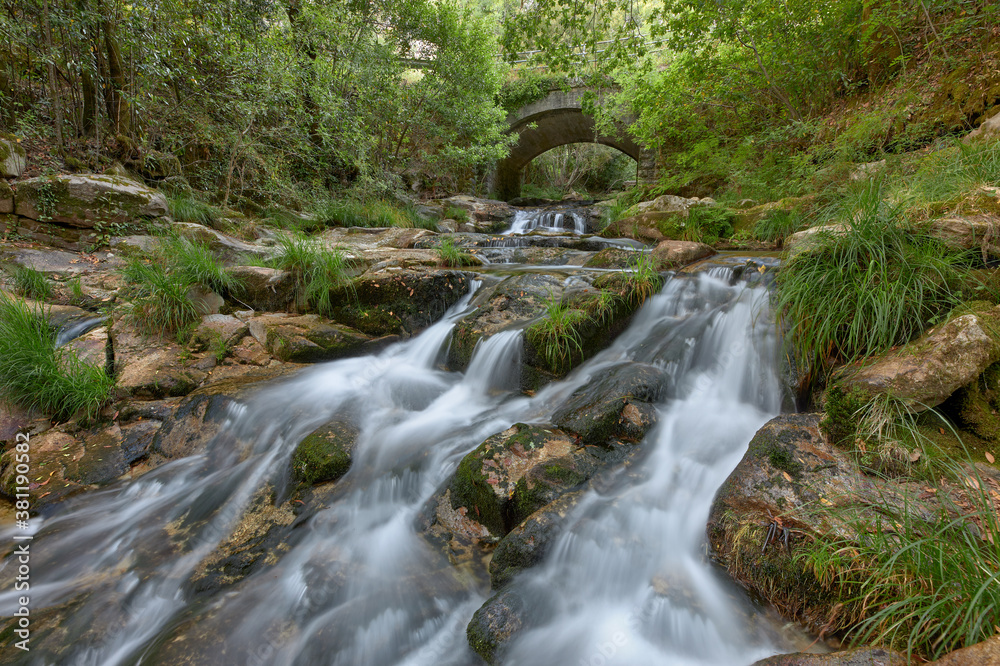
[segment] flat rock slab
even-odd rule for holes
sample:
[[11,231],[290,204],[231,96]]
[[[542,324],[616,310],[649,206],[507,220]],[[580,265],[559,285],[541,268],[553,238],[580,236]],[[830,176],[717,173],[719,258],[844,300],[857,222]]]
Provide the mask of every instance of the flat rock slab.
[[73,252],[58,250],[36,249],[23,249],[19,248],[5,252],[5,258],[16,263],[44,273],[49,273],[73,275],[84,274],[115,270],[123,264],[122,260],[112,253],[104,252],[97,252],[90,254],[81,254]]
[[[929,666],[995,666],[1000,665],[1000,634],[987,640],[963,649],[956,650],[927,665]],[[1000,120],[1000,114],[996,117]]]
[[373,339],[354,329],[330,322],[316,315],[291,315],[279,313],[271,313],[247,319],[250,334],[266,349],[280,360],[301,363],[308,363],[329,360],[366,352]]

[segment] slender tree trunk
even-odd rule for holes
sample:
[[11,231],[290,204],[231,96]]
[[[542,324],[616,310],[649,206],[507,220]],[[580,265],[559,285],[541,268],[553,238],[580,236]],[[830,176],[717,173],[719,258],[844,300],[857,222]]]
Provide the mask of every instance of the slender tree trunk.
[[123,96],[126,86],[125,70],[123,65],[119,41],[117,37],[114,23],[107,9],[102,2],[100,8],[102,18],[102,29],[107,57],[107,69],[108,81],[106,87],[106,101],[108,108],[108,113],[114,133],[128,135],[130,131],[130,110],[127,102]]
[[49,16],[49,0],[43,0],[43,25],[45,45],[47,53],[47,66],[49,89],[55,117],[55,124],[57,147],[61,153],[64,147],[62,106],[60,100],[54,60],[55,53],[52,45],[51,28]]

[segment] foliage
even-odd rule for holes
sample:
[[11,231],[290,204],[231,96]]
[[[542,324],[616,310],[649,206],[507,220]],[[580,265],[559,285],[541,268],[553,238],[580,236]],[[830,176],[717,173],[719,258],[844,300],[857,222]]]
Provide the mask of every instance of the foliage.
[[445,238],[436,249],[439,257],[444,265],[452,267],[461,267],[465,266],[476,265],[478,262],[472,255],[456,246],[451,238]]
[[121,270],[122,275],[130,285],[131,301],[127,316],[137,328],[149,334],[175,333],[197,321],[198,314],[189,292],[192,283],[180,272],[171,271],[161,262],[133,258]]
[[67,419],[80,412],[87,418],[93,418],[109,398],[114,382],[104,372],[103,368],[82,363],[70,350],[55,347],[56,332],[43,313],[0,293],[0,355],[5,360],[0,366],[0,392],[5,399],[29,409],[36,408],[59,419]]
[[[331,226],[354,227],[399,227],[408,228],[415,227],[435,229],[436,225],[432,222],[424,220],[413,206],[400,206],[384,200],[361,201],[347,198],[345,199],[329,199],[319,204],[314,214],[315,224],[322,227]],[[311,230],[311,225],[299,225],[302,231]]]
[[295,276],[299,297],[305,304],[321,314],[328,315],[332,312],[333,306],[331,292],[336,289],[350,286],[349,269],[353,263],[339,247],[328,251],[315,242],[301,236],[283,236],[280,243],[280,252],[272,262],[275,267],[292,272]]
[[776,209],[767,212],[763,217],[754,224],[752,235],[757,240],[772,243],[783,243],[786,238],[801,228],[804,223],[803,216],[798,211],[792,210]]
[[688,217],[685,221],[685,227],[683,236],[685,240],[702,242],[711,244],[717,242],[721,238],[731,236],[733,232],[732,221],[734,216],[731,211],[721,206],[691,206]]
[[220,216],[218,210],[190,195],[179,195],[168,199],[170,216],[176,221],[185,222],[191,222],[212,228],[217,226]]
[[584,311],[570,307],[558,298],[553,296],[546,303],[544,317],[529,327],[526,332],[527,339],[539,352],[550,370],[558,374],[566,371],[570,365],[574,353],[583,353],[582,340],[578,326],[589,318]]
[[787,339],[795,350],[802,367],[824,372],[837,360],[847,362],[905,343],[963,300],[959,285],[968,258],[908,225],[899,206],[885,200],[881,180],[861,184],[830,215],[842,225],[838,231],[817,231],[815,244],[787,260],[777,278],[776,310],[789,327]]
[[552,149],[540,155],[525,167],[523,176],[525,185],[531,184],[543,189],[551,189],[564,194],[577,188],[593,193],[604,193],[621,188],[626,181],[635,179],[636,161],[616,149],[598,144],[570,144]]
[[52,287],[44,274],[28,266],[18,265],[11,272],[12,285],[15,293],[24,297],[39,300],[45,300],[52,297]]
[[242,284],[227,271],[209,247],[205,244],[181,237],[174,237],[163,240],[157,254],[165,262],[169,263],[172,271],[183,281],[189,284],[199,284],[221,294],[237,294],[242,288]]
[[659,292],[663,284],[663,280],[657,271],[655,258],[649,254],[642,254],[635,262],[632,268],[625,273],[626,279],[626,292],[625,297],[635,305],[639,305],[652,296]]

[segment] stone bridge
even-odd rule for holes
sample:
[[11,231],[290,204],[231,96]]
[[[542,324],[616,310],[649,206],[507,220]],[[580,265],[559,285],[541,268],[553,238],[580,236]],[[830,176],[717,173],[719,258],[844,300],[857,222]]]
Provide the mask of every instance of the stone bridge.
[[521,170],[537,156],[555,147],[573,143],[598,143],[613,147],[635,159],[638,165],[637,182],[651,182],[655,176],[655,164],[653,154],[636,144],[626,133],[623,126],[618,136],[605,136],[596,134],[594,119],[583,112],[583,100],[588,88],[580,87],[568,90],[556,89],[543,98],[519,109],[508,116],[509,131],[519,133],[519,139],[508,157],[498,163],[494,185],[494,190],[499,198],[506,200],[519,196],[521,187]]

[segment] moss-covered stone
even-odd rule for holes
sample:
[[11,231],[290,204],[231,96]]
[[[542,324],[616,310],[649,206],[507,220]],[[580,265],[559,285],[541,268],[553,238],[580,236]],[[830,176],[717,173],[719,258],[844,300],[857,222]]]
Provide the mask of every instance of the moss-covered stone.
[[307,436],[299,443],[291,459],[292,472],[295,479],[308,485],[335,480],[346,474],[352,464],[352,450],[359,431],[350,424],[342,421],[335,421],[323,426]]
[[19,182],[15,198],[15,209],[18,215],[32,219],[54,222],[84,228],[90,228],[102,224],[124,224],[141,217],[164,217],[168,212],[167,202],[163,194],[150,189],[134,181],[119,177],[89,174],[85,175],[62,175],[33,178]]

